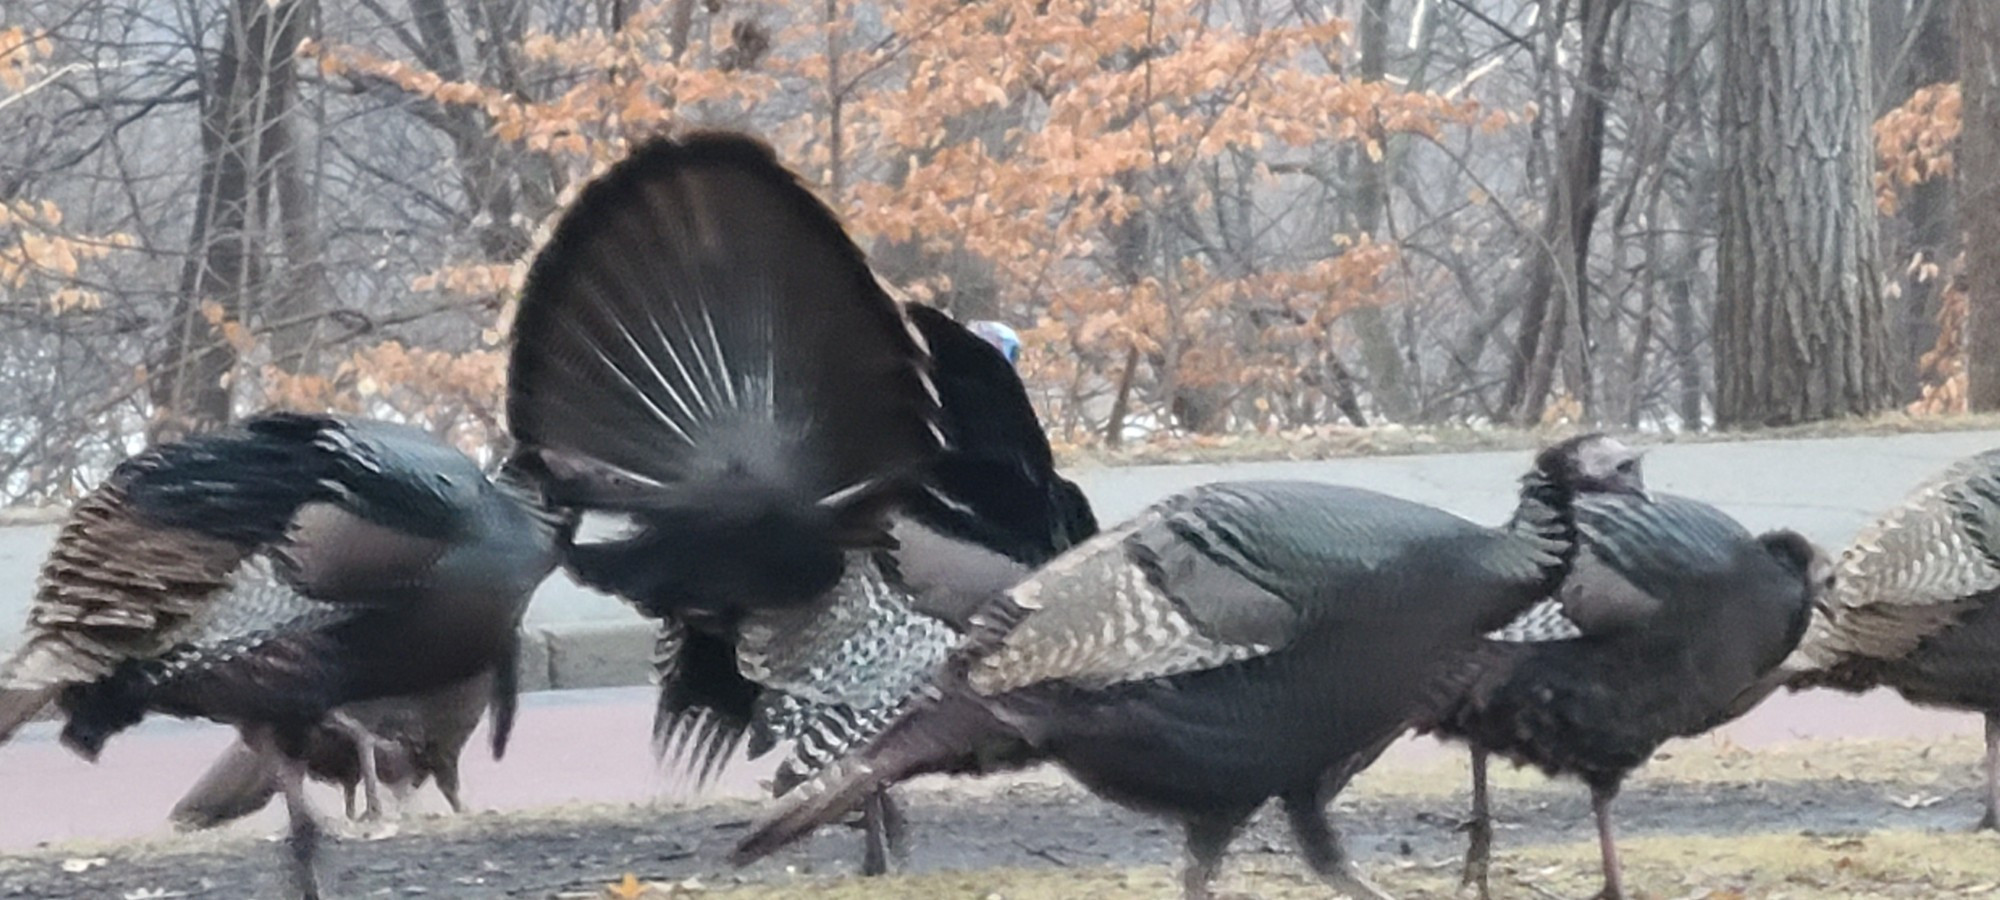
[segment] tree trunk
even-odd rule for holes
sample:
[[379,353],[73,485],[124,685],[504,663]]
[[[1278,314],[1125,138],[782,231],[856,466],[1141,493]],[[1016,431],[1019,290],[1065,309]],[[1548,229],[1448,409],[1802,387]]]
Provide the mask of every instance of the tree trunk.
[[[1388,325],[1386,311],[1375,305],[1366,305],[1348,314],[1359,342],[1369,385],[1381,413],[1393,420],[1407,420],[1413,405],[1401,354]],[[1386,200],[1386,152],[1375,155],[1359,154],[1354,199],[1355,230],[1372,237],[1380,231]],[[1379,82],[1386,76],[1389,0],[1364,0],[1360,18],[1360,73],[1362,80]],[[1350,402],[1341,405],[1352,421],[1360,408]],[[1385,152],[1386,135],[1378,132],[1371,136]]]
[[258,281],[253,212],[259,115],[264,85],[258,63],[270,38],[269,8],[263,0],[237,0],[230,8],[221,39],[204,80],[201,140],[204,156],[190,243],[164,348],[157,357],[149,392],[155,409],[149,437],[157,442],[220,427],[230,420],[232,401],[230,377],[238,356],[214,320],[240,321],[246,292]]
[[279,367],[298,372],[313,371],[319,330],[316,316],[325,306],[329,290],[318,223],[317,187],[308,180],[306,152],[301,145],[299,94],[294,58],[298,45],[309,33],[308,25],[314,13],[312,0],[285,0],[272,6],[275,25],[268,63],[269,85],[265,118],[266,175],[275,182],[278,230],[285,261],[285,274],[261,315],[261,324],[268,330],[272,359]]
[[1606,53],[1613,17],[1622,0],[1581,0],[1583,26],[1580,74],[1560,136],[1559,169],[1552,179],[1539,244],[1531,250],[1523,320],[1517,334],[1516,352],[1502,396],[1502,412],[1512,421],[1534,423],[1542,417],[1559,369],[1587,416],[1593,413],[1589,364],[1586,277],[1590,238],[1599,204],[1606,105],[1610,93],[1616,88],[1616,61]]
[[[1671,349],[1676,379],[1676,412],[1683,430],[1698,431],[1704,426],[1704,371],[1699,350],[1704,341],[1694,297],[1704,243],[1702,235],[1713,234],[1712,185],[1715,179],[1713,154],[1699,151],[1688,164],[1690,182],[1677,189],[1675,248],[1658,274],[1666,290],[1666,304],[1671,322]],[[1669,25],[1667,58],[1669,71],[1679,73],[1669,100],[1667,117],[1684,123],[1679,139],[1688,147],[1706,148],[1709,141],[1696,70],[1702,42],[1695,39],[1692,15],[1694,0],[1677,0]]]
[[1888,330],[1879,276],[1876,218],[1873,202],[1868,10],[1864,0],[1746,0],[1722,5],[1723,76],[1720,109],[1722,190],[1716,326],[1717,420],[1724,427],[1779,425],[1880,411],[1891,401]]
[[2000,6],[1990,2],[1971,2],[1960,5],[1958,24],[1963,125],[1956,154],[1959,206],[1964,232],[1965,261],[1964,284],[1968,293],[1968,318],[1965,343],[1968,380],[1968,407],[1979,412],[2000,409]]

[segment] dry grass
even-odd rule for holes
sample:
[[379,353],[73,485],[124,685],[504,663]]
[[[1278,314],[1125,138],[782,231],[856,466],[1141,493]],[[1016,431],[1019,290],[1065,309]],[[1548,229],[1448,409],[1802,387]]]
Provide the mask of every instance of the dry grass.
[[[2000,835],[1880,832],[1841,838],[1765,834],[1722,837],[1654,837],[1624,842],[1628,886],[1635,900],[1850,900],[1860,898],[2000,897]],[[992,870],[867,880],[801,878],[791,882],[714,890],[695,885],[655,885],[646,897],[702,896],[722,900],[946,900],[953,897],[980,900],[1143,900],[1176,896],[1176,881],[1168,867],[1153,866],[1127,869]],[[1600,884],[1594,843],[1503,849],[1494,863],[1493,882],[1495,900],[1588,897]],[[1234,859],[1219,888],[1226,893],[1279,900],[1329,897],[1328,890],[1286,859],[1264,854]],[[1404,900],[1457,898],[1455,861],[1380,866],[1373,876],[1384,889]]]
[[[1663,783],[1696,786],[1751,784],[1765,785],[1832,780],[1883,784],[1885,790],[1919,791],[1927,787],[1959,787],[1975,783],[1984,748],[1978,736],[1963,735],[1934,740],[1851,740],[1799,743],[1749,750],[1714,736],[1675,742],[1662,749],[1628,784]],[[1426,798],[1463,794],[1470,780],[1468,754],[1454,751],[1447,757],[1428,762],[1377,766],[1363,772],[1342,796],[1347,799]],[[1493,788],[1500,791],[1547,789],[1552,784],[1535,769],[1516,769],[1498,761],[1490,771]],[[1571,780],[1557,789],[1583,790]]]

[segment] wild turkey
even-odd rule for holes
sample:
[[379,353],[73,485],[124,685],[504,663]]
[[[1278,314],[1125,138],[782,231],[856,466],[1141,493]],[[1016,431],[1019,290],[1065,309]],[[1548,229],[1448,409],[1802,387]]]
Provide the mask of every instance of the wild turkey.
[[1574,505],[1583,546],[1559,595],[1562,609],[1580,630],[1575,639],[1533,643],[1493,639],[1458,664],[1439,689],[1441,702],[1418,727],[1473,745],[1474,809],[1464,880],[1486,897],[1491,835],[1485,766],[1489,752],[1558,775],[1577,775],[1590,786],[1605,880],[1601,900],[1624,898],[1609,808],[1624,779],[1669,738],[1702,734],[1749,709],[1741,699],[1799,643],[1815,593],[1830,575],[1831,565],[1817,549],[1794,531],[1776,531],[1755,537],[1718,509],[1684,497],[1656,496],[1650,502],[1622,496],[1591,496]]
[[[339,711],[355,720],[377,740],[372,749],[379,785],[400,797],[416,791],[433,778],[452,812],[462,812],[458,764],[461,752],[486,709],[493,690],[493,673],[487,673],[420,695],[365,701],[342,707]],[[168,817],[179,829],[192,830],[216,827],[259,811],[278,793],[280,774],[270,759],[240,740],[225,749],[212,766],[176,804]],[[368,796],[359,759],[360,749],[351,733],[322,724],[310,731],[304,756],[310,776],[342,787],[347,818],[375,819],[383,814],[380,796]]]
[[1855,693],[1886,685],[1913,703],[1980,712],[1985,719],[1985,811],[1978,829],[2000,828],[2000,449],[1961,460],[1915,490],[1903,502],[1859,533],[1840,557],[1833,589],[1813,613],[1803,641],[1780,669],[1793,690],[1822,686]]
[[[515,325],[508,412],[526,465],[545,474],[552,500],[580,510],[628,514],[636,528],[621,539],[575,546],[566,562],[581,582],[623,597],[661,623],[656,742],[706,778],[746,739],[753,757],[789,740],[794,750],[777,777],[781,792],[877,726],[898,699],[925,681],[959,638],[952,624],[972,608],[963,598],[998,591],[1097,527],[1079,490],[1055,475],[1049,448],[1017,376],[994,349],[935,309],[893,302],[834,216],[761,143],[738,134],[702,134],[647,142],[579,194],[530,268]],[[885,868],[884,844],[898,844],[895,813],[879,796],[870,805],[867,872]]]
[[[337,710],[360,701],[429,691],[490,671],[496,673],[494,753],[503,751],[513,706],[516,625],[531,592],[554,566],[564,523],[542,512],[532,496],[506,481],[491,482],[470,459],[420,431],[392,424],[329,416],[269,413],[224,432],[155,447],[117,466],[108,480],[74,506],[42,571],[23,646],[0,669],[0,741],[52,700],[67,718],[61,739],[80,755],[93,759],[107,740],[153,711],[230,723],[278,769],[290,816],[291,876],[300,895],[319,896],[313,866],[319,831],[303,791],[309,737],[316,726],[332,725],[366,742],[366,729]],[[363,777],[373,781],[372,754],[362,754]]]
[[1405,728],[1441,662],[1519,616],[1560,624],[1564,612],[1549,599],[1567,571],[1576,535],[1570,507],[1578,493],[1637,491],[1631,451],[1609,438],[1588,435],[1545,450],[1524,480],[1515,530],[1484,528],[1440,510],[1361,489],[1297,482],[1219,483],[1177,495],[1062,556],[982,609],[946,671],[859,753],[825,769],[778,815],[760,824],[739,845],[735,861],[746,864],[803,835],[883,785],[925,772],[966,770],[968,759],[1012,764],[1050,758],[1106,799],[1180,819],[1190,855],[1183,882],[1187,897],[1205,897],[1227,844],[1250,814],[1272,796],[1280,797],[1307,863],[1334,887],[1358,896],[1385,896],[1359,875],[1326,819],[1325,805]]

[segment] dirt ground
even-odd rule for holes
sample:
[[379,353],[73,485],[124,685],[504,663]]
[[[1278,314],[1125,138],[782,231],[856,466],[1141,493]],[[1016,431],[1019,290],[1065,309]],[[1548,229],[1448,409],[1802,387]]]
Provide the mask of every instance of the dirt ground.
[[[563,898],[704,896],[734,898],[1138,898],[1172,896],[1178,837],[1166,825],[1097,801],[1047,772],[1002,781],[920,783],[904,789],[914,837],[908,875],[867,881],[851,877],[859,852],[858,831],[829,827],[800,847],[744,871],[731,870],[721,858],[761,807],[738,802],[674,808],[587,808],[408,820],[374,834],[349,833],[328,849],[328,891],[334,897]],[[1968,832],[1979,811],[1976,740],[1955,739],[1931,745],[1856,741],[1808,743],[1752,753],[1717,741],[1684,744],[1633,778],[1617,806],[1630,882],[1648,900],[2000,897],[2000,836]],[[136,844],[61,846],[0,860],[0,897],[144,899],[282,897],[277,848],[268,838],[192,836]],[[1454,758],[1366,772],[1334,808],[1350,849],[1385,889],[1403,898],[1451,897],[1462,836],[1455,830],[1465,804],[1465,763]],[[1596,888],[1596,852],[1582,787],[1512,770],[1497,772],[1496,897],[1583,897]],[[1223,888],[1243,895],[1280,898],[1329,896],[1295,864],[1278,815],[1266,814],[1235,844]]]

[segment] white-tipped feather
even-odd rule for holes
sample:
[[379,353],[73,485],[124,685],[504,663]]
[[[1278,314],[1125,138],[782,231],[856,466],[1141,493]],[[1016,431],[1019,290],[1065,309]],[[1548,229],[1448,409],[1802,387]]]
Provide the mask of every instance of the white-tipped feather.
[[1571,640],[1584,636],[1581,628],[1566,615],[1560,602],[1552,597],[1540,601],[1502,627],[1484,635],[1485,640],[1510,643],[1538,643]]
[[709,348],[714,353],[715,366],[723,392],[731,407],[740,409],[741,405],[736,392],[734,376],[730,368],[727,356],[720,342],[710,307],[704,304],[701,309],[709,342]]
[[[657,317],[649,309],[646,320],[667,356],[681,377],[682,383],[693,386],[694,379],[671,340],[664,332]],[[687,401],[681,398],[678,391],[669,385],[668,389],[672,392],[677,402],[692,420],[698,420],[700,417]],[[699,390],[694,391],[694,402],[702,407],[702,415],[708,414],[708,409]],[[664,376],[661,380],[666,383]]]
[[868,490],[878,483],[876,479],[870,479],[842,488],[829,494],[818,501],[819,506],[825,508],[834,508],[843,504],[849,499]]
[[572,321],[565,320],[563,325],[593,351],[606,370],[624,384],[632,395],[636,396],[654,418],[692,446],[693,441],[688,432],[670,414],[655,403],[648,392],[640,388],[636,381],[624,371],[605,349],[596,343],[595,339]]

